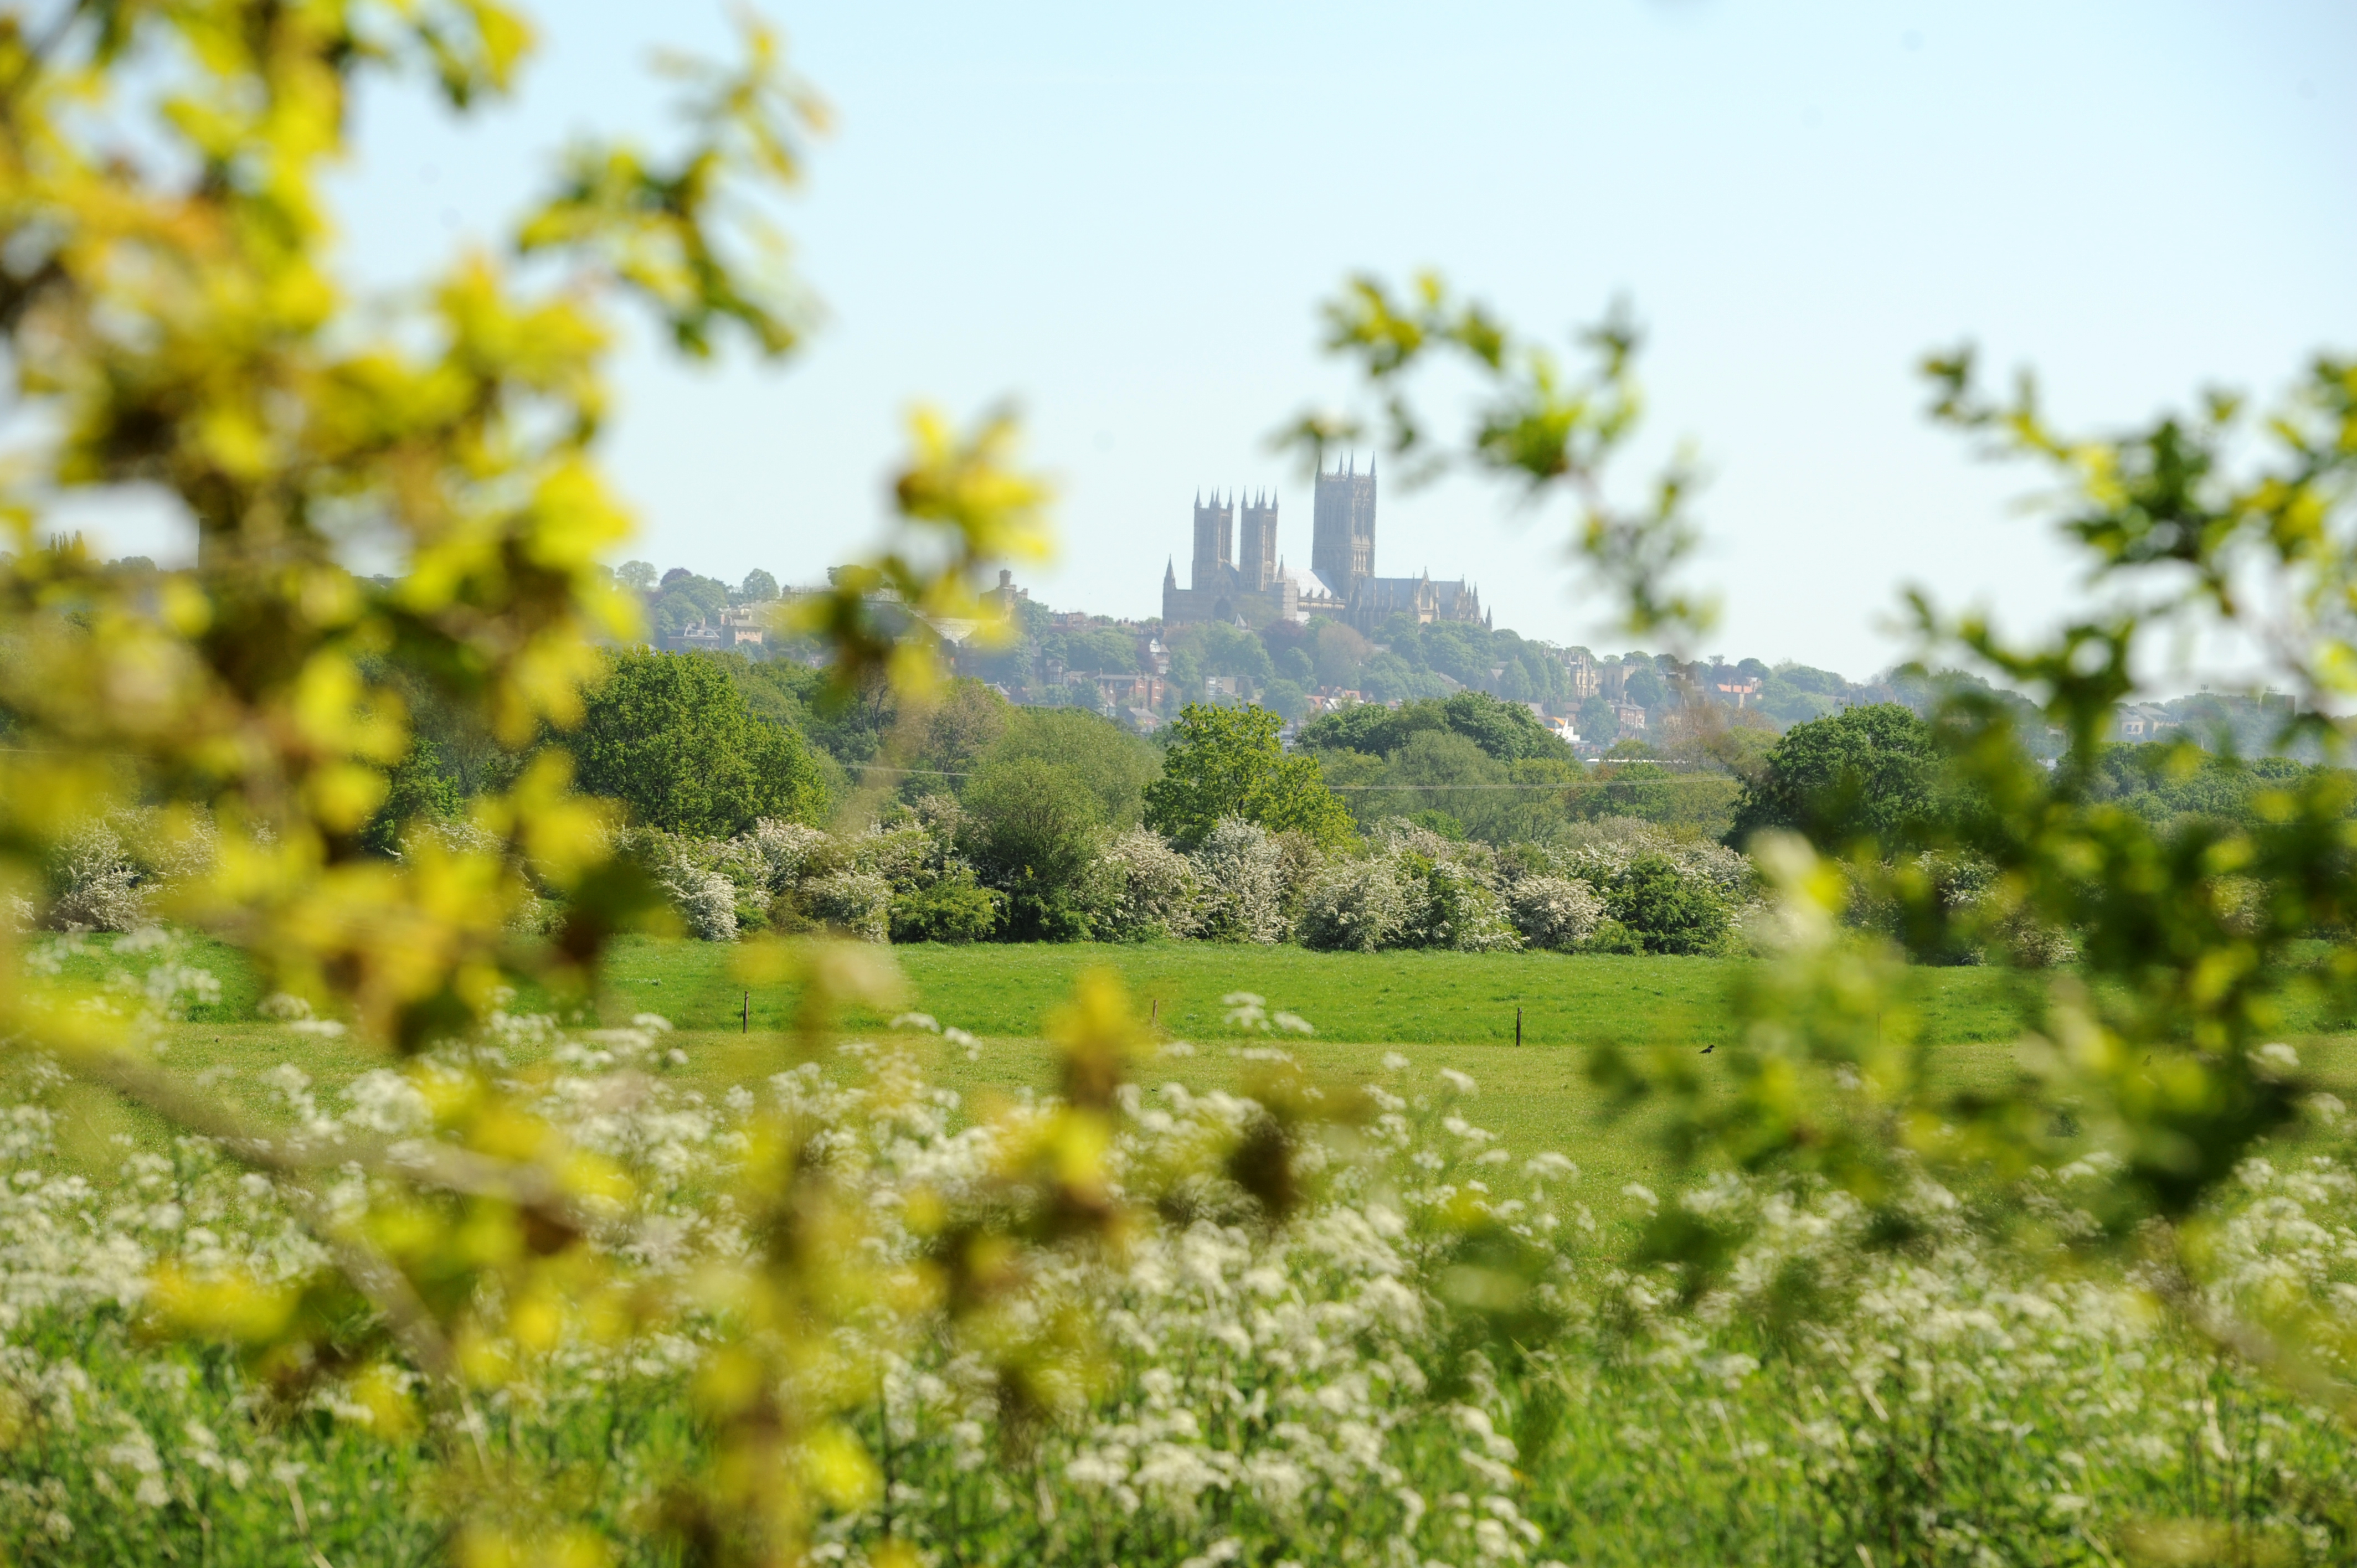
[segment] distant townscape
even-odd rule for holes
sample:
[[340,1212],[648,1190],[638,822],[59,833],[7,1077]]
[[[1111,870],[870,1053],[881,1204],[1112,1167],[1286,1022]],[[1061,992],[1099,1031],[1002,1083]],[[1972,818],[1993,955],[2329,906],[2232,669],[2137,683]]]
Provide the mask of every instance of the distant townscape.
[[[953,672],[985,682],[1017,705],[1082,707],[1151,735],[1189,703],[1260,705],[1281,714],[1291,731],[1324,713],[1479,692],[1521,705],[1582,757],[1674,755],[1701,731],[1755,730],[1769,737],[1796,724],[1857,706],[1895,702],[1928,713],[1942,688],[1977,678],[1898,667],[1860,679],[1790,660],[1715,655],[1693,660],[1636,648],[1614,652],[1525,637],[1497,626],[1469,580],[1376,575],[1378,476],[1348,459],[1316,478],[1309,575],[1295,575],[1280,547],[1278,498],[1267,493],[1195,496],[1188,582],[1179,585],[1174,555],[1165,566],[1159,617],[1139,619],[1048,607],[1003,570],[975,618],[929,622]],[[651,642],[662,650],[817,661],[822,649],[792,629],[786,607],[822,585],[782,586],[769,571],[753,570],[737,585],[635,560],[618,569],[618,582],[643,597]],[[2115,739],[2144,743],[2185,731],[2212,747],[2265,751],[2281,728],[2287,699],[2206,692],[2122,709]],[[2044,727],[2024,712],[2023,732],[2036,744]]]

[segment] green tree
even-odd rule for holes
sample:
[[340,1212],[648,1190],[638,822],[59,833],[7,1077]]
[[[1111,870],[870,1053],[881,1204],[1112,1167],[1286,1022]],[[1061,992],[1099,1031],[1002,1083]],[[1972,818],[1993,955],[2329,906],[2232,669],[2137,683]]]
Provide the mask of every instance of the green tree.
[[569,740],[581,789],[627,804],[637,821],[672,832],[702,836],[727,836],[747,829],[761,817],[816,822],[827,805],[818,773],[796,732],[756,718],[724,667],[707,657],[638,650],[609,655],[608,677],[588,699],[580,729]]
[[972,782],[964,797],[966,818],[960,831],[960,848],[969,856],[983,882],[1005,896],[1004,934],[1011,940],[1084,940],[1093,930],[1093,900],[1088,881],[1098,859],[1105,821],[1098,795],[1075,770],[1033,757],[990,763]]
[[764,603],[779,599],[780,591],[775,577],[766,570],[756,568],[748,573],[736,595],[738,599],[748,603]]
[[361,832],[361,843],[374,854],[389,855],[398,851],[404,832],[415,822],[447,819],[455,814],[460,802],[458,789],[444,770],[437,746],[422,733],[414,739],[408,755],[389,772],[386,800]]
[[1000,742],[1017,711],[996,689],[971,678],[953,681],[923,716],[923,735],[916,754],[908,758],[898,784],[902,799],[913,800],[930,793],[955,793],[963,778],[978,769]]
[[985,756],[986,764],[1028,759],[1053,764],[1082,782],[1096,798],[1103,821],[1115,831],[1131,827],[1139,821],[1145,789],[1159,766],[1156,747],[1149,742],[1096,714],[1075,708],[1020,708],[1010,712],[1001,735]]
[[1326,784],[1315,757],[1286,754],[1279,742],[1280,715],[1256,706],[1214,707],[1189,703],[1173,725],[1160,776],[1145,791],[1145,822],[1189,849],[1197,846],[1220,819],[1235,816],[1275,832],[1299,831],[1328,850],[1341,847],[1353,837],[1350,812]]
[[1572,750],[1525,707],[1480,692],[1464,692],[1443,700],[1425,699],[1405,703],[1397,710],[1372,703],[1324,714],[1302,729],[1298,745],[1309,750],[1345,749],[1388,757],[1398,751],[1420,732],[1448,730],[1464,737],[1501,763],[1539,759],[1572,760]]
[[1863,839],[1890,849],[1922,832],[1935,806],[1941,762],[1932,726],[1909,708],[1886,703],[1854,708],[1792,727],[1768,750],[1760,771],[1745,784],[1729,837],[1739,844],[1765,828],[1799,832],[1823,849],[1838,852]]

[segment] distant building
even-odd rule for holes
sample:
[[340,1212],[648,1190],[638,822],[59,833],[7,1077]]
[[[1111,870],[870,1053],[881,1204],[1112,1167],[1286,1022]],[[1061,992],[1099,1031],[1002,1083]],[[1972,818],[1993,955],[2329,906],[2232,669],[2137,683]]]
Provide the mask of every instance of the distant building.
[[1274,499],[1262,494],[1243,505],[1245,552],[1241,564],[1232,557],[1236,504],[1232,495],[1223,501],[1216,492],[1207,504],[1199,494],[1194,506],[1193,546],[1189,587],[1179,588],[1173,561],[1166,565],[1162,618],[1166,625],[1210,622],[1241,623],[1254,628],[1297,618],[1299,585],[1285,573],[1275,553],[1278,507]]
[[2115,720],[2115,734],[2123,742],[2146,742],[2158,739],[2163,735],[2182,727],[2180,720],[2155,704],[2130,704],[2120,710]]
[[1583,701],[1602,694],[1602,677],[1600,668],[1591,655],[1582,648],[1565,650],[1564,660],[1574,701]]
[[1012,618],[1017,613],[1018,606],[1030,600],[1028,590],[1015,586],[1011,570],[1001,569],[998,575],[998,584],[995,588],[985,590],[980,596],[986,607],[999,618]]
[[[1167,563],[1163,590],[1163,620],[1168,626],[1214,621],[1259,628],[1277,621],[1330,616],[1370,636],[1393,616],[1407,615],[1420,622],[1490,623],[1473,586],[1463,579],[1435,581],[1426,571],[1415,577],[1384,578],[1374,575],[1377,481],[1373,467],[1359,476],[1352,459],[1342,469],[1318,475],[1314,498],[1311,577],[1306,585],[1287,573],[1277,549],[1278,505],[1273,497],[1259,494],[1245,501],[1214,493],[1207,504],[1199,492],[1194,508],[1192,550],[1188,586],[1180,587],[1173,558]],[[1235,551],[1239,510],[1242,523],[1241,554]]]
[[1613,703],[1614,714],[1621,730],[1644,730],[1647,726],[1647,717],[1645,708],[1624,701]]
[[1488,625],[1476,591],[1463,579],[1434,582],[1427,570],[1415,577],[1385,578],[1375,575],[1377,478],[1373,463],[1365,476],[1357,475],[1352,459],[1340,469],[1318,474],[1313,510],[1312,572],[1342,618],[1362,634],[1372,635],[1391,616],[1405,614],[1421,623],[1460,622]]

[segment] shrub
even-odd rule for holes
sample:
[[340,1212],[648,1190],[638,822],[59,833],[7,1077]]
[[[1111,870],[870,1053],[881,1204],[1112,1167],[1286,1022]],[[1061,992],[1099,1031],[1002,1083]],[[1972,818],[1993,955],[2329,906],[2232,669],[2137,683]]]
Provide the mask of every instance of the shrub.
[[1546,875],[1523,875],[1511,886],[1506,894],[1508,912],[1515,927],[1530,947],[1568,951],[1589,940],[1602,916],[1604,904],[1592,887],[1583,881]]
[[1392,860],[1386,856],[1342,862],[1329,867],[1307,886],[1296,925],[1297,938],[1304,946],[1323,950],[1371,951],[1396,945],[1406,922],[1407,904]]
[[1228,817],[1212,825],[1193,859],[1200,892],[1199,932],[1210,940],[1266,944],[1277,940],[1285,930],[1283,852],[1266,831],[1256,824]]
[[790,889],[830,842],[827,834],[815,828],[797,822],[764,817],[742,839],[759,864],[764,889],[773,895]]
[[848,844],[853,868],[880,877],[891,886],[895,893],[913,891],[932,882],[940,873],[942,847],[924,826],[910,821],[895,826],[875,825]]
[[985,940],[996,929],[1002,917],[1003,896],[979,885],[970,867],[960,866],[953,872],[923,886],[894,895],[889,905],[889,934],[893,942],[967,942]]
[[708,942],[734,940],[739,929],[737,908],[737,890],[732,880],[716,871],[699,868],[683,859],[673,862],[657,879],[694,936]]
[[1015,940],[1082,940],[1091,935],[1103,888],[1094,874],[1099,853],[1103,806],[1079,776],[1060,766],[1030,758],[991,764],[971,782],[964,802],[966,816],[958,830],[958,846],[970,856],[982,881],[1007,895],[1005,935]]
[[889,914],[893,898],[892,887],[885,878],[871,872],[846,870],[829,873],[804,885],[801,895],[803,910],[813,918],[856,940],[880,943],[888,940]]
[[1731,914],[1724,899],[1706,882],[1687,875],[1665,855],[1649,854],[1637,856],[1603,891],[1604,909],[1652,952],[1692,955],[1719,953],[1728,946]]
[[48,922],[59,929],[127,932],[147,923],[149,917],[148,890],[121,836],[109,822],[91,822],[69,835],[52,859],[49,871]]
[[1410,945],[1468,951],[1513,950],[1523,944],[1496,889],[1480,869],[1451,860],[1425,861],[1420,855],[1403,856],[1403,867],[1414,867],[1404,939]]
[[1142,940],[1163,936],[1187,936],[1196,933],[1199,891],[1194,864],[1153,832],[1137,828],[1114,838],[1102,857],[1108,896],[1096,934],[1110,940]]

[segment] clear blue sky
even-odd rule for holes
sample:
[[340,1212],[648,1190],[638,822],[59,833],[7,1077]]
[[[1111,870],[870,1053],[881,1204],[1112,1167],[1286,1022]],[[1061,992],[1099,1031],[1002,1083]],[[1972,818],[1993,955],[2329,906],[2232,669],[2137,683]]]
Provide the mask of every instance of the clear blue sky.
[[[1200,487],[1277,489],[1285,554],[1307,568],[1309,485],[1265,439],[1293,411],[1346,390],[1317,351],[1314,305],[1351,271],[1439,266],[1528,328],[1560,333],[1625,294],[1649,326],[1652,433],[1696,441],[1717,478],[1701,505],[1713,546],[1695,575],[1726,596],[1725,628],[1699,651],[1802,660],[1863,674],[1903,650],[1887,628],[1902,582],[2027,619],[2049,616],[2069,589],[2058,558],[2013,507],[2031,476],[1984,468],[1921,419],[1916,357],[1971,337],[2000,369],[2034,362],[2064,420],[2101,425],[2137,418],[2212,380],[2274,390],[2319,346],[2357,349],[2357,6],[2340,0],[1765,4],[1765,0],[1612,0],[1519,5],[787,4],[768,0],[802,70],[839,112],[789,219],[828,324],[790,367],[684,372],[631,355],[610,453],[644,520],[637,555],[736,579],[752,565],[806,580],[876,532],[902,407],[922,396],[968,413],[1009,393],[1028,411],[1034,454],[1062,480],[1060,560],[1033,585],[1055,606],[1155,614],[1165,557],[1188,552],[1189,502]],[[386,276],[436,260],[530,189],[566,130],[593,124],[657,126],[663,92],[640,69],[656,44],[717,51],[728,35],[720,5],[570,2],[539,7],[545,44],[521,105],[459,137],[437,112],[387,100],[363,117],[366,161],[345,185],[348,233],[364,264]],[[1383,498],[1377,569],[1475,578],[1501,626],[1613,649],[1562,554],[1563,516],[1514,519],[1500,494],[1447,488]]]

